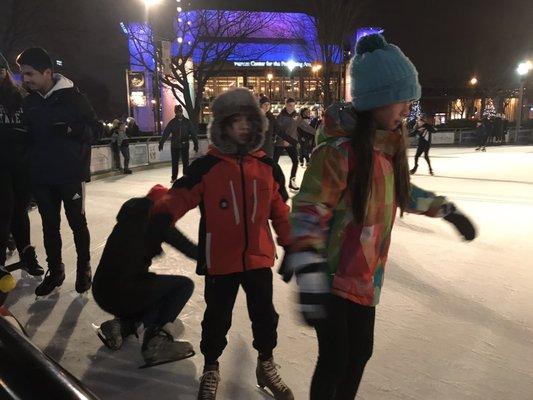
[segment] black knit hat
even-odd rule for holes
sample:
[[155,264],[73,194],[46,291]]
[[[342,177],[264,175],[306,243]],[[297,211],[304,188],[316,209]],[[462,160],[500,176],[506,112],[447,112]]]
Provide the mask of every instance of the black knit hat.
[[270,103],[270,101],[268,97],[264,96],[262,96],[259,101],[259,104],[262,105],[266,103]]

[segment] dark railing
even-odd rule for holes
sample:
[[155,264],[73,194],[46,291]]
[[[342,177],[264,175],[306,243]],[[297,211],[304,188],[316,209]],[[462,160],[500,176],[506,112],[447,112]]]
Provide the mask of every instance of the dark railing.
[[16,328],[5,318],[0,316],[0,399],[12,400],[27,399],[83,400],[97,400],[96,396],[91,393],[72,375],[44,353],[37,347],[20,331]]

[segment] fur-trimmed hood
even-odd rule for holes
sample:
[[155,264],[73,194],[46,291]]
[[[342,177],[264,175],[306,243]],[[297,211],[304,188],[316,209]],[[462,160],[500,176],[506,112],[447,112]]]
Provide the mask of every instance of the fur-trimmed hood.
[[[246,154],[256,151],[262,147],[265,137],[265,132],[268,128],[268,121],[264,114],[260,109],[258,103],[252,94],[248,89],[241,88],[237,88],[218,96],[214,101],[211,108],[213,113],[208,130],[211,143],[215,147],[221,152],[225,154]],[[241,146],[229,139],[223,131],[223,122],[228,118],[237,114],[242,114],[248,116],[252,125],[252,138],[247,145]]]

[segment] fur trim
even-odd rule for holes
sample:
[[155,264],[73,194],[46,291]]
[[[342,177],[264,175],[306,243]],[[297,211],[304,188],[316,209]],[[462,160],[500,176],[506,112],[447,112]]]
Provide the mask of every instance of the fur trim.
[[[256,100],[252,94],[248,89],[238,88],[229,91],[218,96],[214,101],[212,105],[212,109],[213,115],[208,130],[211,143],[221,152],[225,154],[245,154],[259,150],[262,146],[265,138],[265,133],[268,128],[268,121],[266,117],[260,109]],[[224,134],[222,126],[223,122],[228,118],[237,114],[244,114],[248,116],[252,124],[252,128],[253,136],[249,143],[243,146],[239,146]]]

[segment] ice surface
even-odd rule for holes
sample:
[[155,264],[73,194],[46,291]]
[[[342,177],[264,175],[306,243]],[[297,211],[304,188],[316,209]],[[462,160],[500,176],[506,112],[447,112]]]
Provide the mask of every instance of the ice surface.
[[[367,367],[358,398],[367,400],[396,399],[423,400],[531,400],[533,394],[533,147],[489,147],[487,153],[475,153],[472,148],[436,148],[431,151],[436,177],[429,176],[423,158],[413,181],[422,187],[446,195],[477,222],[480,237],[473,243],[463,243],[450,225],[444,221],[409,215],[396,221],[381,303],[377,309],[374,355]],[[194,263],[167,247],[166,255],[155,263],[157,272],[188,275],[196,282],[196,290],[181,316],[186,326],[184,337],[192,342],[198,354],[192,359],[141,371],[140,343],[135,339],[128,339],[122,351],[112,352],[103,347],[92,326],[110,318],[97,307],[91,297],[80,299],[74,291],[75,248],[65,216],[62,220],[63,252],[68,275],[59,295],[35,302],[33,292],[37,281],[24,276],[7,304],[27,329],[34,342],[76,376],[102,399],[195,399],[203,361],[199,351],[200,327],[204,309],[202,277],[194,275]],[[280,372],[298,399],[306,399],[318,348],[313,330],[301,324],[294,301],[295,287],[275,278],[275,305],[280,315],[279,344],[275,352],[276,362],[282,366]],[[92,182],[87,186],[87,212],[91,235],[92,265],[96,266],[120,205],[128,198],[142,195],[155,183],[169,184],[170,168],[166,167]],[[221,383],[218,399],[263,399],[267,396],[255,388],[256,353],[251,345],[251,331],[242,290],[234,309],[233,325],[228,338],[229,344],[221,360]],[[41,261],[45,260],[39,214],[32,211],[32,238]],[[177,225],[192,238],[196,240],[199,212],[191,211]],[[289,170],[289,159],[282,156],[281,163],[287,174]]]

